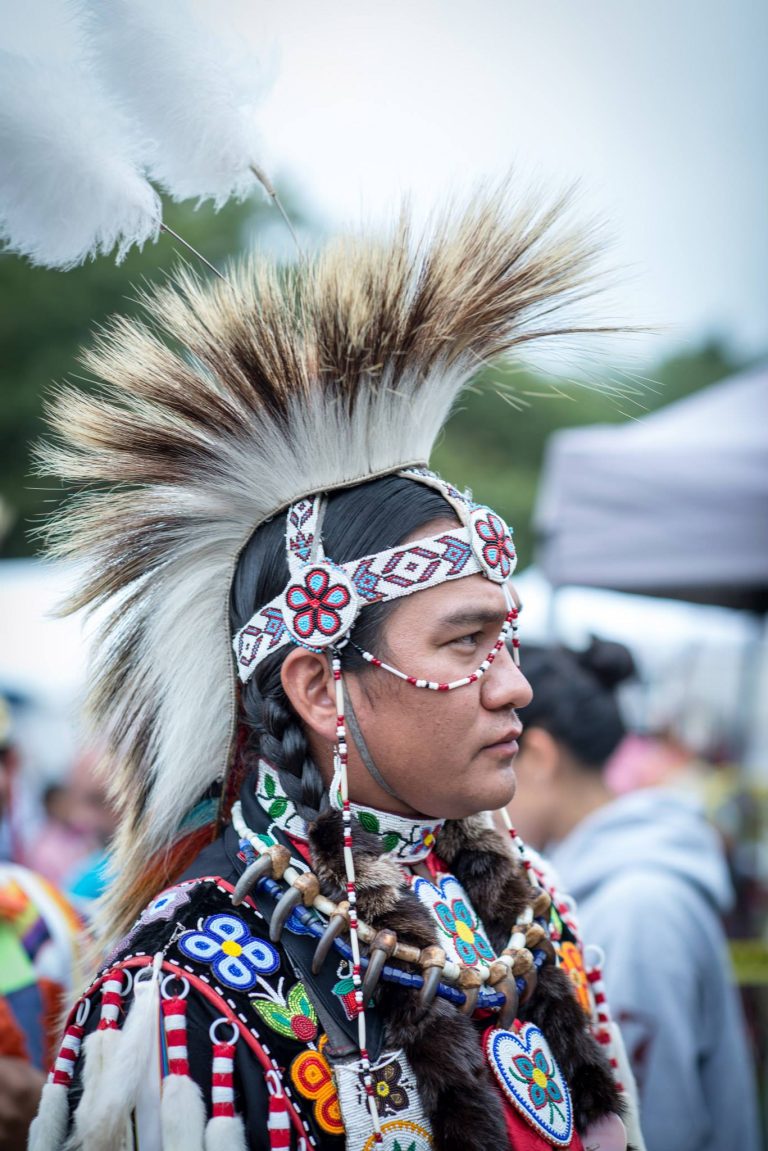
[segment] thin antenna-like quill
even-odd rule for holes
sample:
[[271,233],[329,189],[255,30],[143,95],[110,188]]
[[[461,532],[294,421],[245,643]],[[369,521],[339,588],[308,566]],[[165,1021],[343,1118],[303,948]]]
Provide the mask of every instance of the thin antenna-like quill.
[[175,239],[194,255],[220,279],[225,282],[228,282],[225,276],[198,250],[167,224],[162,222],[160,228]]

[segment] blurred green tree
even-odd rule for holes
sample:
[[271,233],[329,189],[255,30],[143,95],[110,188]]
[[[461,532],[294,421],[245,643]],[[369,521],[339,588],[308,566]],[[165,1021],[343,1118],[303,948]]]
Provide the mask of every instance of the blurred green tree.
[[[32,266],[14,255],[0,255],[0,498],[0,555],[13,556],[31,554],[36,548],[30,534],[61,497],[55,482],[31,475],[31,448],[44,432],[42,416],[45,397],[53,384],[78,372],[77,355],[94,328],[113,312],[136,312],[135,288],[147,281],[160,280],[182,259],[199,267],[197,259],[167,234],[162,234],[156,244],[147,245],[143,251],[133,250],[119,266],[107,256],[65,273]],[[258,230],[265,243],[290,244],[277,213],[265,199],[254,198],[242,204],[231,204],[216,214],[208,205],[197,211],[190,205],[164,204],[164,220],[215,265],[221,266],[246,245],[250,233]],[[292,203],[289,208],[294,221],[301,218]]]

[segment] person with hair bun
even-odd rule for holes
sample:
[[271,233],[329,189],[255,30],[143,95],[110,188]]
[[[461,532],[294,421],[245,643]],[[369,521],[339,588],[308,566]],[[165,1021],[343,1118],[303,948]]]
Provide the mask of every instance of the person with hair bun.
[[584,651],[525,644],[522,661],[534,698],[523,711],[524,731],[516,764],[518,787],[508,813],[528,844],[540,850],[576,903],[576,913],[589,956],[592,944],[604,952],[603,975],[614,1019],[621,1030],[639,1091],[641,1120],[648,1151],[756,1151],[759,1145],[754,1079],[739,1003],[732,982],[721,917],[731,901],[731,888],[721,846],[692,796],[661,787],[615,796],[606,783],[604,768],[626,735],[616,689],[636,673],[631,655],[623,645],[594,638]]

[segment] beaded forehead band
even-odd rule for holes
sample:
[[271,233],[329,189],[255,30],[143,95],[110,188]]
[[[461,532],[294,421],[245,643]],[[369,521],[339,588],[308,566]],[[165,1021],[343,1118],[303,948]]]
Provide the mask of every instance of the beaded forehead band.
[[[409,469],[398,474],[437,489],[454,510],[463,526],[339,565],[325,556],[320,535],[326,499],[320,494],[308,496],[289,507],[287,518],[286,545],[290,579],[285,590],[256,612],[234,637],[233,645],[239,679],[245,683],[263,660],[290,643],[318,652],[346,644],[360,610],[369,604],[387,602],[456,579],[479,573],[503,586],[514,569],[516,557],[509,528],[495,512],[473,502],[471,498],[426,469]],[[447,685],[407,676],[365,652],[361,652],[365,659],[416,686],[444,691],[473,681],[483,673],[502,645],[517,615],[505,586],[509,610],[497,644],[475,674]]]

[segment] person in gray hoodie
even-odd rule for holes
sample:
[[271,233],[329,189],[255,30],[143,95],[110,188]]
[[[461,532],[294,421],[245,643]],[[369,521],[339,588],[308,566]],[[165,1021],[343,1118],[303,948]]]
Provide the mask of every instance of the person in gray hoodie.
[[754,1073],[738,998],[733,985],[721,917],[731,904],[732,890],[721,846],[694,797],[665,788],[647,789],[616,797],[603,782],[603,766],[626,735],[614,689],[634,672],[631,656],[624,646],[594,639],[585,652],[525,645],[523,665],[534,692],[533,702],[521,713],[526,724],[516,765],[518,789],[509,811],[524,839],[542,850],[575,902],[585,944],[598,946],[604,953],[603,973],[612,1013],[622,1032],[639,1089],[641,1124],[649,1151],[755,1151],[760,1147]]

